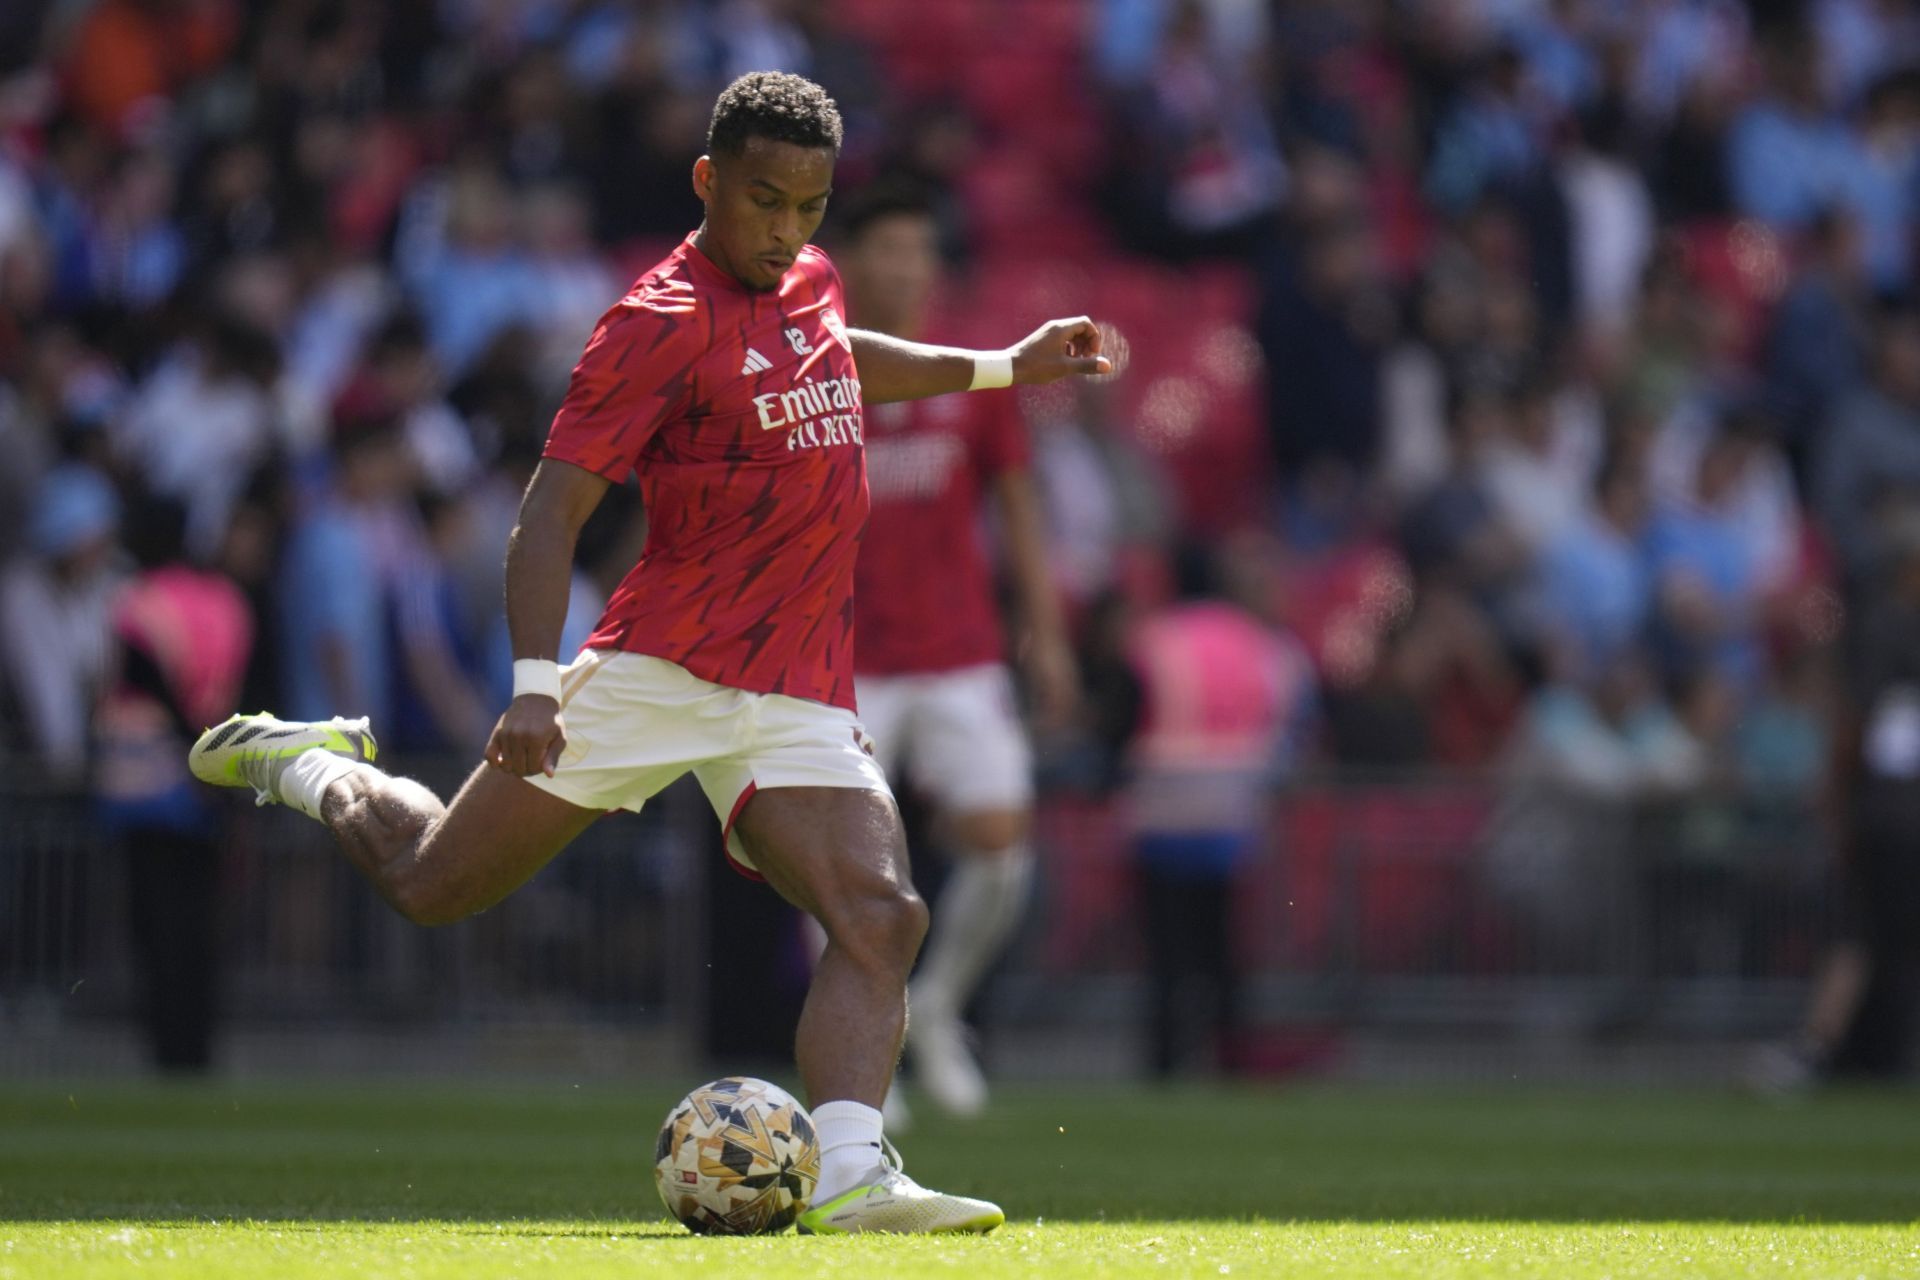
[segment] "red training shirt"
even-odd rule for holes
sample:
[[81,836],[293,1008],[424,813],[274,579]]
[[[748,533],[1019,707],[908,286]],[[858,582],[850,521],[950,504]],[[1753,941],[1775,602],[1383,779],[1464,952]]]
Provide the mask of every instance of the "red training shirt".
[[869,412],[866,451],[872,509],[856,578],[857,671],[870,675],[935,672],[1002,660],[1002,644],[991,570],[980,533],[981,497],[997,475],[1026,465],[1030,450],[1012,391],[945,396],[876,406]]
[[650,524],[643,556],[613,594],[586,647],[617,649],[669,659],[704,680],[753,692],[785,694],[852,709],[853,570],[868,506],[859,383],[845,326],[840,278],[825,253],[808,245],[774,291],[751,292],[700,252],[690,236],[604,315],[589,340],[551,429],[543,456],[583,467],[617,483],[636,471]]

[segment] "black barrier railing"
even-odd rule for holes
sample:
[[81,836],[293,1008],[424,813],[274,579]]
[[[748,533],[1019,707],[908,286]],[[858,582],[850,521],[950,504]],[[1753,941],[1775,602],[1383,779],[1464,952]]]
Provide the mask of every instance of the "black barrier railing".
[[[1485,780],[1423,776],[1307,781],[1276,796],[1263,841],[1226,876],[1226,924],[1249,1023],[1478,1031],[1537,1028],[1731,1038],[1776,1032],[1790,1024],[1825,940],[1832,898],[1824,840],[1808,805],[1728,792],[1627,802]],[[673,790],[643,814],[608,817],[501,907],[449,929],[419,930],[387,911],[334,850],[321,827],[287,810],[231,805],[212,854],[221,1017],[227,1026],[305,1032],[544,1027],[696,1028],[710,1002],[706,983],[727,928],[702,908],[705,878],[718,864],[712,818],[696,790]],[[141,841],[105,827],[83,797],[40,793],[0,798],[0,1070],[21,1069],[20,1046],[80,1029],[131,1025],[150,996],[153,913],[180,909],[153,896]],[[1142,876],[1119,802],[1058,795],[1044,801],[1036,835],[1044,869],[1029,919],[988,1004],[1003,1026],[1094,1030],[1132,1024],[1148,966]],[[410,773],[446,790],[460,778],[458,765],[423,762]],[[775,968],[801,970],[806,949],[798,942],[763,949]]]
[[[1405,776],[1315,779],[1278,794],[1258,852],[1231,873],[1229,924],[1251,1014],[1256,1019],[1471,1030],[1497,1028],[1722,1036],[1769,1035],[1792,1022],[1831,930],[1835,894],[1827,842],[1809,802],[1720,791],[1625,800],[1479,778]],[[1143,960],[1145,870],[1131,853],[1122,804],[1066,802],[1049,805],[1039,835],[1049,869],[1041,916],[1009,984],[1018,1015],[1038,1022],[1112,1018],[1131,998]]]

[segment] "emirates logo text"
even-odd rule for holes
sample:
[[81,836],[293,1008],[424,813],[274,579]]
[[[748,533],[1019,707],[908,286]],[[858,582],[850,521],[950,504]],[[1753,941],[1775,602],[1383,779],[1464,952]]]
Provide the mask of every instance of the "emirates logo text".
[[810,379],[785,392],[761,394],[752,398],[763,430],[786,430],[788,450],[847,444],[862,445],[862,422],[859,380],[851,376],[818,381]]

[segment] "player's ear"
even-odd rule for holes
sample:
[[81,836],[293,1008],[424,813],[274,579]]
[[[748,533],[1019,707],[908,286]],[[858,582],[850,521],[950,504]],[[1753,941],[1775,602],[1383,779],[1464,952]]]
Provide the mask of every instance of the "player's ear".
[[715,168],[710,156],[703,155],[695,161],[692,172],[692,184],[694,192],[703,203],[711,203],[713,196],[713,189],[715,177]]

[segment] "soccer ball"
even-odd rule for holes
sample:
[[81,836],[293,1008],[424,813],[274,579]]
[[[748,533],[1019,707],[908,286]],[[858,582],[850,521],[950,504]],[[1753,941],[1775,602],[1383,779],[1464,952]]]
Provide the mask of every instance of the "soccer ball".
[[671,1110],[656,1141],[655,1182],[668,1212],[696,1234],[770,1234],[785,1230],[809,1205],[819,1173],[820,1150],[811,1118],[796,1099],[774,1084],[752,1077],[725,1077],[695,1089]]

